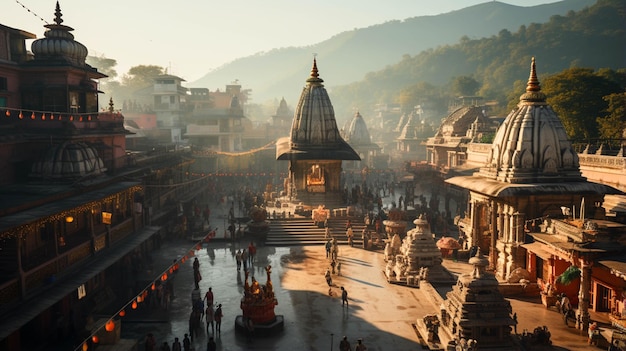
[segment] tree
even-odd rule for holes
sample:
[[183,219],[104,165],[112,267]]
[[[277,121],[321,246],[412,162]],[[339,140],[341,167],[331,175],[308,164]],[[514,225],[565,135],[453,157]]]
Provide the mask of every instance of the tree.
[[606,142],[611,146],[617,146],[626,128],[626,93],[622,92],[623,93],[616,93],[608,95],[603,98],[608,104],[607,113],[605,116],[597,118],[601,138],[608,141]]
[[459,96],[474,96],[480,87],[480,83],[473,78],[468,76],[461,76],[453,78],[451,88],[453,92]]
[[568,137],[574,141],[591,142],[599,138],[599,129],[595,119],[608,108],[608,103],[602,97],[621,91],[619,84],[595,73],[593,69],[587,68],[570,68],[546,78],[542,84],[542,90],[547,96],[547,101],[552,107],[562,121]]
[[165,69],[159,66],[153,65],[138,65],[130,68],[127,74],[122,77],[122,84],[129,88],[133,91],[150,86],[154,84],[154,78],[165,73]]
[[112,79],[117,77],[119,75],[115,69],[116,64],[117,66],[117,61],[114,59],[107,58],[102,55],[99,56],[87,56],[86,61],[89,65],[97,69],[101,72],[108,76],[108,78]]

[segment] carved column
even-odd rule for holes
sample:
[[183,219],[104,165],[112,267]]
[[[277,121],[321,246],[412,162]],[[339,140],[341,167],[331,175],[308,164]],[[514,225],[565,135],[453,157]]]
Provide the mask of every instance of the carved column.
[[576,325],[577,329],[582,330],[587,330],[589,325],[590,317],[588,309],[590,302],[591,278],[592,262],[588,262],[584,257],[579,260],[580,263],[581,277],[578,297],[579,301],[578,309],[576,315]]
[[479,213],[478,208],[478,204],[474,198],[472,201],[471,199],[471,225],[472,223],[471,238],[472,242],[471,243],[472,246],[479,246],[480,244],[479,222],[478,213]]
[[499,204],[492,200],[490,204],[490,215],[491,213],[490,226],[491,238],[490,242],[489,263],[489,269],[493,271],[497,270],[496,269],[497,255],[497,246],[496,246],[498,235],[498,216]]

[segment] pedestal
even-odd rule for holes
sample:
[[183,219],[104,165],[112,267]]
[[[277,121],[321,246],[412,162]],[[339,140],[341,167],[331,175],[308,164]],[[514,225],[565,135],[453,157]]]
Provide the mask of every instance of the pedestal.
[[[284,319],[283,315],[276,315],[275,319],[270,322],[262,324],[256,324],[254,327],[254,337],[266,337],[275,335],[280,332],[284,329]],[[242,315],[238,315],[235,320],[235,330],[242,333],[247,334],[247,329]]]

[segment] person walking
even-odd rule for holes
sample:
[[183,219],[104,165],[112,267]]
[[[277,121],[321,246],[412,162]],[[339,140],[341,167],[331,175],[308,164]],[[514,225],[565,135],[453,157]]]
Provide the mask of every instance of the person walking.
[[248,254],[245,248],[244,250],[243,248],[242,253],[242,262],[244,271],[247,271],[248,269]]
[[343,336],[343,337],[339,344],[339,351],[351,351],[351,346],[346,336]]
[[223,315],[222,308],[222,304],[219,304],[214,314],[215,326],[216,332],[219,334],[221,334],[221,323]]
[[183,343],[183,350],[186,351],[190,351],[191,349],[191,342],[189,338],[188,334],[184,334]]
[[349,227],[348,227],[346,231],[346,235],[348,239],[348,242],[351,247],[353,247],[353,230],[351,226]]
[[346,289],[342,286],[341,288],[342,294],[342,308],[344,304],[345,304],[347,308],[349,304],[348,301],[348,293]]
[[366,351],[367,349],[367,347],[362,343],[362,339],[358,339],[357,342],[357,344],[355,348],[355,351]]
[[217,346],[215,342],[213,337],[210,337],[207,343],[207,351],[215,351],[217,350]]
[[236,257],[237,271],[239,271],[241,270],[242,262],[242,254],[241,249],[239,249],[236,254],[235,257]]

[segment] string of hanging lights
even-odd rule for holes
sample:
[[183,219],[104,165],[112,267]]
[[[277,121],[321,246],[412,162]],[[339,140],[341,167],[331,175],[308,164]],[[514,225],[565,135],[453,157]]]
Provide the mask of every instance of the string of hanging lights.
[[140,304],[144,302],[148,296],[156,290],[157,284],[165,283],[176,272],[180,269],[180,265],[184,264],[190,257],[194,257],[196,251],[201,249],[203,242],[208,242],[211,238],[211,234],[207,234],[204,238],[200,240],[181,258],[176,260],[167,268],[163,271],[137,295],[122,306],[119,310],[109,317],[107,321],[102,324],[93,331],[90,335],[86,337],[74,351],[88,351],[92,349],[94,344],[98,344],[100,341],[99,335],[103,329],[108,333],[114,332],[121,319],[126,316],[128,309],[136,310]]

